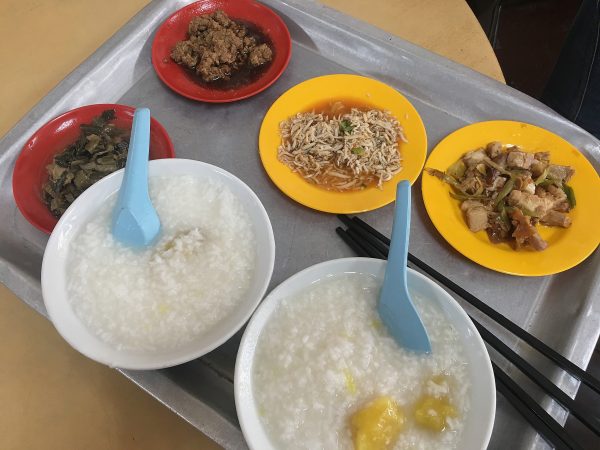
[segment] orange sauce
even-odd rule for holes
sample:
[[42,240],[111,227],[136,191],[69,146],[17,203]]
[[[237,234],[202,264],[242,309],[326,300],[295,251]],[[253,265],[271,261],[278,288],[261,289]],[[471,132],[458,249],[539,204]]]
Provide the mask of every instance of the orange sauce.
[[329,99],[314,104],[301,112],[312,112],[324,114],[329,119],[335,116],[344,115],[342,114],[350,113],[353,108],[363,111],[367,111],[373,109],[378,109],[374,105],[355,99],[344,98],[340,99]]
[[[316,103],[305,109],[301,112],[313,112],[318,114],[322,114],[328,119],[349,113],[354,109],[358,109],[362,111],[366,111],[377,108],[373,105],[363,101],[352,98],[344,98],[340,99],[329,99]],[[377,184],[377,178],[370,176],[361,176],[362,182],[355,187],[340,189],[335,186],[340,184],[341,178],[334,175],[326,174],[320,175],[317,179],[311,178],[306,180],[326,190],[341,192],[361,190]],[[350,168],[336,164],[332,164],[335,172],[350,177],[344,180],[349,182],[357,178]]]

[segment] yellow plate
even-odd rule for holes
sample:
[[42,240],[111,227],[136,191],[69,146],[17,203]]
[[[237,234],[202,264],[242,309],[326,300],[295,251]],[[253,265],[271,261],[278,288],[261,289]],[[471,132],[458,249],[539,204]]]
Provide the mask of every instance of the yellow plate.
[[515,251],[507,243],[495,244],[490,242],[485,231],[474,233],[469,230],[460,210],[460,202],[449,196],[450,188],[446,183],[424,172],[422,178],[422,193],[426,209],[434,225],[451,246],[475,262],[493,270],[509,274],[525,276],[540,276],[553,274],[572,268],[590,255],[600,243],[600,211],[598,207],[600,196],[600,180],[593,166],[577,149],[564,139],[542,128],[525,123],[509,121],[491,121],[472,124],[456,131],[441,141],[432,152],[424,167],[445,170],[465,153],[494,141],[521,146],[527,152],[548,151],[551,156],[551,163],[572,166],[575,170],[575,174],[568,184],[574,189],[577,205],[569,214],[573,224],[568,228],[537,226],[540,236],[549,243],[544,251],[523,250]]
[[[373,210],[394,201],[397,182],[406,179],[413,183],[418,177],[422,169],[427,153],[427,139],[423,123],[417,111],[407,99],[393,88],[381,82],[361,76],[340,74],[323,76],[307,80],[291,88],[275,101],[265,116],[260,130],[259,141],[260,156],[266,172],[278,188],[291,198],[308,207],[329,213],[355,213]],[[281,143],[279,128],[281,122],[299,112],[305,111],[317,104],[336,99],[360,102],[376,108],[390,111],[400,122],[409,143],[399,143],[403,167],[400,173],[384,184],[382,191],[373,186],[360,191],[338,192],[328,191],[306,181],[298,174],[293,172],[277,158],[278,148]]]

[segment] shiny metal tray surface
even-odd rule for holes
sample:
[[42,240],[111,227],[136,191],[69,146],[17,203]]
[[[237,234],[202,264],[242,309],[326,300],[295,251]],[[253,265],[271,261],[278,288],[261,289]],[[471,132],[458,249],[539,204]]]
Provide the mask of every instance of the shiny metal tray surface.
[[[273,223],[277,247],[275,268],[271,288],[299,270],[325,260],[352,255],[333,230],[338,224],[335,216],[312,211],[288,199],[267,179],[257,153],[257,137],[261,120],[269,106],[284,91],[307,78],[330,73],[358,73],[384,81],[398,89],[412,101],[426,124],[430,150],[447,134],[471,122],[495,119],[521,120],[550,129],[580,148],[596,168],[600,169],[600,141],[535,100],[493,80],[361,22],[307,0],[263,0],[285,20],[293,39],[293,53],[290,65],[279,81],[266,91],[250,99],[230,104],[215,105],[193,102],[174,93],[162,84],[151,67],[150,52],[154,31],[168,15],[188,2],[173,0],[153,1],[53,90],[0,141],[0,281],[41,314],[45,314],[40,287],[40,268],[47,236],[33,228],[16,209],[10,188],[13,164],[25,140],[46,121],[67,110],[84,104],[110,102],[150,107],[153,115],[167,128],[179,157],[198,159],[224,168],[244,180],[261,198]],[[600,252],[596,251],[588,260],[572,270],[551,277],[523,278],[495,273],[470,262],[447,245],[433,227],[423,207],[419,182],[415,183],[410,252],[461,285],[583,367],[587,366],[600,331]],[[124,375],[227,449],[246,447],[236,419],[232,379],[240,333],[206,357],[177,367],[156,371],[123,371]],[[499,395],[497,418],[489,449],[548,447]],[[568,393],[575,394],[578,383],[553,371],[543,359],[490,325],[499,336],[555,379]],[[373,225],[388,234],[391,226],[392,206],[362,216]],[[548,409],[562,422],[566,413],[546,399]]]

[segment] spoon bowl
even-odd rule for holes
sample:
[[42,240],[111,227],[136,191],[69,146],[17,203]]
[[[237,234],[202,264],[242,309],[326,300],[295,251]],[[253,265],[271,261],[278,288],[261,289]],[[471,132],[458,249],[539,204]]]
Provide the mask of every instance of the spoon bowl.
[[133,121],[130,145],[123,179],[115,208],[113,212],[112,231],[114,237],[119,241],[128,246],[139,248],[149,245],[155,240],[161,230],[160,220],[150,199],[148,189],[148,165],[150,134],[150,110],[146,108],[140,108],[135,111]]
[[392,236],[384,280],[378,304],[378,312],[383,323],[399,345],[418,353],[431,353],[431,345],[424,325],[413,303],[408,290],[407,279],[407,262],[410,227],[411,199],[410,183],[405,180],[397,184],[396,200]]

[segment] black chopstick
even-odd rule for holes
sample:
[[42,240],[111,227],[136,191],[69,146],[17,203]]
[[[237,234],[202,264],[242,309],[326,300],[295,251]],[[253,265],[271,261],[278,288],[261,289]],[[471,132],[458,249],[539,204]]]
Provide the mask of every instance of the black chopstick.
[[600,394],[600,381],[576,365],[532,335],[501,314],[491,308],[480,300],[433,269],[428,266],[417,258],[409,254],[408,260],[417,267],[424,271],[464,299],[466,301],[525,342],[540,353],[552,361],[558,366]]
[[469,316],[478,330],[483,339],[494,348],[508,360],[565,408],[571,412],[579,421],[585,425],[596,434],[600,436],[600,428],[597,422],[590,418],[585,413],[575,401],[553,383],[545,376],[484,327],[471,316]]
[[[486,329],[476,320],[471,316],[469,316],[480,333],[483,339],[511,362],[533,381],[550,395],[597,435],[600,435],[600,428],[599,424],[588,417],[575,402],[574,400],[556,386],[550,380],[494,335]],[[375,238],[372,233],[367,232],[365,228],[354,227],[348,230],[351,239],[347,241],[349,245],[363,245],[362,249],[361,256],[369,256],[384,259],[387,254],[387,249],[383,248],[375,249],[378,245],[383,246],[380,240],[375,242]],[[352,221],[346,217],[341,221],[349,226],[352,226]]]
[[341,227],[337,227],[336,232],[353,251],[359,256],[364,257],[368,257],[369,255],[367,251],[354,239],[349,236],[346,231],[344,231]]
[[387,253],[385,254],[370,242],[367,240],[361,240],[361,236],[354,228],[349,228],[346,232],[350,237],[356,241],[360,242],[360,244],[367,252],[370,257],[381,259],[387,259]]
[[582,449],[559,424],[540,406],[535,401],[535,400],[494,363],[492,362],[496,383],[497,389],[540,434],[545,440],[553,445],[558,450],[566,449],[577,450]]
[[[595,433],[600,436],[600,427],[586,416],[569,396],[562,391],[540,372],[531,365],[474,319],[470,317],[478,329],[484,340],[498,351],[520,370],[560,403],[564,407],[569,410],[572,414]],[[564,429],[557,423],[519,387],[518,395],[514,394],[515,389],[510,390],[506,383],[515,383],[503,372],[504,376],[499,391],[508,398],[522,415],[547,439],[556,445],[555,441],[561,433],[565,434]],[[349,227],[344,240],[352,248],[361,248],[360,255],[381,258],[387,258],[389,239],[356,217],[352,219],[346,216],[340,215],[340,220]],[[524,405],[520,399],[524,394],[535,407],[538,414],[531,416],[532,405]],[[447,279],[424,263],[417,259],[426,273],[434,272],[442,278]],[[559,448],[580,448],[567,436],[567,444],[563,443]],[[544,420],[538,417],[542,412],[553,421]],[[344,233],[344,229],[339,229],[338,234]],[[495,372],[501,370],[494,365]],[[509,321],[513,325],[517,328],[517,325]],[[517,400],[522,403],[516,405]]]
[[[390,238],[387,237],[374,228],[369,225],[358,217],[354,217],[350,220],[355,224],[364,229],[372,234],[384,243],[389,246],[391,242]],[[341,219],[340,215],[337,217]]]
[[[473,295],[444,276],[410,253],[408,255],[408,261],[457,294],[466,301],[532,347],[563,369],[595,391],[600,395],[600,381],[582,369],[504,316],[493,309]],[[349,227],[354,227],[357,231],[360,230],[372,238],[375,237],[384,244],[389,245],[390,239],[357,217],[350,219],[348,216],[338,215],[341,221]]]
[[[496,365],[492,362],[495,376],[497,389],[540,434],[545,440],[551,444],[558,450],[579,450],[580,448],[571,438],[562,427],[521,388]],[[364,243],[359,241],[356,233],[353,234],[345,232],[342,228],[338,227],[336,231],[345,242],[360,256],[374,256],[363,247]]]
[[380,258],[382,259],[386,259],[388,255],[389,251],[389,242],[387,245],[371,233],[363,228],[359,226],[354,226],[352,220],[345,216],[338,216],[345,225],[349,227],[348,230],[352,230],[362,238],[361,242],[367,242],[377,249],[381,255]]

